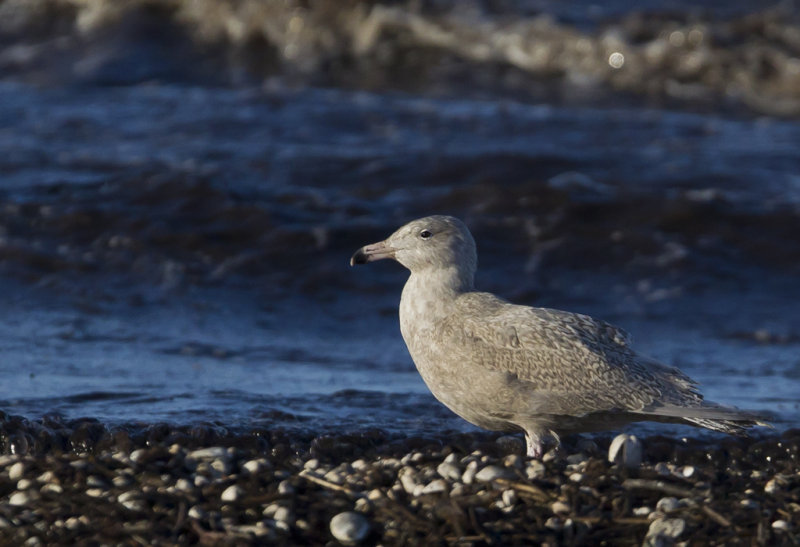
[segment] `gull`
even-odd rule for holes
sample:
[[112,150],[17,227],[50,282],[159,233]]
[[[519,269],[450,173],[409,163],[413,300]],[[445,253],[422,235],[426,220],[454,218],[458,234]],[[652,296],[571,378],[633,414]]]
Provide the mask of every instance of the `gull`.
[[351,266],[392,258],[411,271],[400,298],[399,313],[401,332],[409,352],[423,380],[436,399],[470,423],[493,431],[524,431],[528,457],[541,458],[545,439],[553,438],[557,445],[562,434],[614,429],[636,421],[682,423],[732,434],[745,434],[749,427],[765,424],[757,415],[704,400],[693,380],[679,370],[634,351],[628,333],[610,324],[578,313],[513,304],[490,293],[475,291],[474,278],[478,262],[475,241],[465,224],[456,217],[436,215],[414,220],[398,229],[384,241],[362,247],[351,256]]

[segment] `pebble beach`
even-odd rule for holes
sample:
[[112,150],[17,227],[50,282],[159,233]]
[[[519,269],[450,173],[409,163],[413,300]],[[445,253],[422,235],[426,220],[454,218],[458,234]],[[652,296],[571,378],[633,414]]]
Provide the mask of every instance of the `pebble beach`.
[[108,428],[93,420],[60,421],[56,416],[35,422],[3,415],[1,444],[6,454],[0,457],[0,542],[19,545],[191,545],[334,545],[338,544],[425,545],[696,545],[796,545],[800,520],[800,429],[751,438],[717,437],[699,440],[653,436],[640,439],[641,462],[608,458],[613,436],[567,438],[560,449],[547,452],[541,461],[525,458],[521,437],[486,433],[446,433],[440,438],[403,437],[376,430],[317,437],[290,435],[278,429],[234,432],[210,423],[183,427],[164,424]]

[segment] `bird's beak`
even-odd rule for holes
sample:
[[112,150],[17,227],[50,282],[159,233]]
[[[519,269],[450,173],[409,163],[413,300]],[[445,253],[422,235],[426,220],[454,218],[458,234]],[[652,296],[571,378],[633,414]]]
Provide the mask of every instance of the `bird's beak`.
[[388,258],[394,259],[396,249],[390,246],[384,241],[362,247],[353,254],[350,261],[350,265],[364,264],[375,261]]

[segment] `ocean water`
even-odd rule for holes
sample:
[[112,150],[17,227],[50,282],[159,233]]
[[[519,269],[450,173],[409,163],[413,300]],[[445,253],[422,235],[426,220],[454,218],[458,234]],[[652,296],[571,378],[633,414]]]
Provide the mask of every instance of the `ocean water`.
[[[476,4],[465,10],[443,2],[418,5],[353,3],[341,11],[322,3],[310,8],[290,3],[259,13],[261,3],[187,2],[161,8],[133,2],[121,12],[114,2],[67,10],[59,3],[4,2],[0,8],[0,284],[0,410],[35,419],[47,414],[96,418],[106,423],[218,423],[230,426],[268,425],[308,432],[339,432],[377,428],[410,435],[472,428],[433,400],[413,367],[398,331],[397,304],[406,273],[398,264],[381,263],[351,270],[347,262],[354,249],[383,238],[411,218],[436,213],[458,215],[471,226],[479,247],[478,285],[520,303],[587,312],[627,329],[640,350],[679,367],[701,383],[707,398],[766,413],[780,430],[800,425],[800,143],[797,20],[791,6],[763,7],[746,3],[639,7],[637,13],[612,3],[577,13],[551,2]],[[611,66],[613,52],[624,57],[621,67]],[[738,59],[738,75],[724,71]]]

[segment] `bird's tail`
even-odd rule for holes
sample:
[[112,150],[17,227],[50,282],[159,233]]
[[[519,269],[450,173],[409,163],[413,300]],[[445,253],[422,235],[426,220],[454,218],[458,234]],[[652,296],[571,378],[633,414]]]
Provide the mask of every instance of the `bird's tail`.
[[684,419],[693,424],[708,429],[738,436],[747,436],[750,428],[758,426],[773,428],[773,426],[767,422],[754,417],[739,420],[725,419],[714,419],[694,417],[685,417]]
[[767,422],[766,418],[755,413],[724,406],[711,402],[702,401],[700,405],[684,406],[665,404],[650,410],[651,413],[662,417],[669,417],[708,429],[734,435],[746,436],[751,427],[761,426],[770,428],[774,427]]

